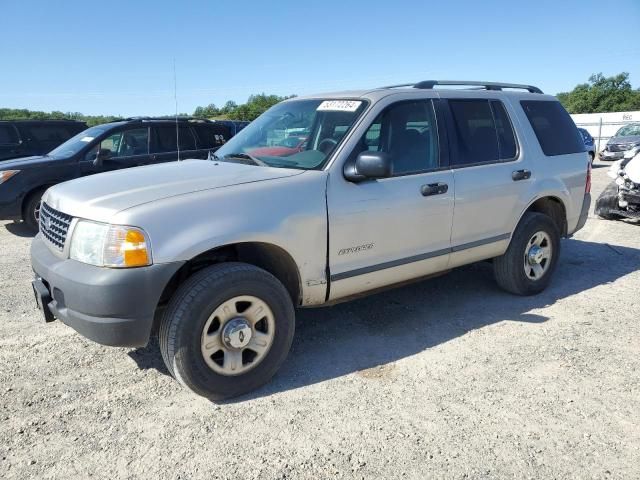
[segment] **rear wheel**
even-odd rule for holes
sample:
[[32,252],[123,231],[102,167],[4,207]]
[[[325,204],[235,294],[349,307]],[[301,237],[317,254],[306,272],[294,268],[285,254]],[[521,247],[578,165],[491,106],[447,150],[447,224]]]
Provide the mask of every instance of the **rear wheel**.
[[539,293],[547,287],[550,282],[558,260],[560,251],[560,237],[557,227],[551,218],[541,213],[528,212],[524,216],[515,231],[508,249],[505,254],[494,259],[494,275],[499,286],[512,293],[520,295],[531,295]]
[[239,263],[224,263],[209,267],[197,273],[186,281],[173,296],[161,322],[159,336],[161,353],[168,369],[179,382],[196,393],[211,399],[218,400],[237,396],[250,391],[268,382],[286,358],[292,342],[294,331],[294,310],[292,302],[286,289],[277,279],[267,272],[251,265]]

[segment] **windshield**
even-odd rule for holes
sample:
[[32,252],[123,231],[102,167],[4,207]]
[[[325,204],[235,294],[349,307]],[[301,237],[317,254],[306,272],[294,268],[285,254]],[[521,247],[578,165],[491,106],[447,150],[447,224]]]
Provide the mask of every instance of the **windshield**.
[[71,156],[79,152],[83,148],[104,132],[106,128],[96,127],[91,127],[81,132],[60,145],[49,153],[48,155],[56,157],[66,157]]
[[635,136],[640,135],[640,124],[630,124],[624,126],[618,130],[618,131],[615,135],[616,137],[623,136]]
[[259,165],[304,169],[320,169],[353,125],[366,106],[366,102],[359,100],[294,100],[277,104],[252,122],[216,152],[216,158],[225,161],[237,161]]

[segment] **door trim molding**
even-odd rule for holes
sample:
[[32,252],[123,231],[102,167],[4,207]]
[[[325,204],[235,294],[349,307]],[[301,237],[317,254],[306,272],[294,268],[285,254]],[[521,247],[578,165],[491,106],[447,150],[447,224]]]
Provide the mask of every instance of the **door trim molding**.
[[416,255],[382,263],[330,275],[330,281],[337,281],[382,270],[404,265],[461,251],[493,243],[510,238],[511,232],[503,234],[447,248]]

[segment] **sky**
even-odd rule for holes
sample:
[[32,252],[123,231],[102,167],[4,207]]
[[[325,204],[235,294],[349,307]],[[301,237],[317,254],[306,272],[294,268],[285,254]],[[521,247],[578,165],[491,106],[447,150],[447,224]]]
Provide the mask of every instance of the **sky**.
[[221,107],[228,99],[242,104],[251,93],[290,95],[365,88],[430,79],[483,80],[533,84],[550,94],[571,90],[576,84],[586,82],[592,73],[615,74],[628,71],[634,88],[640,87],[640,44],[636,34],[640,25],[640,0],[535,0],[369,1],[349,0],[313,2],[301,0],[244,1],[240,0],[112,0],[105,2],[38,0],[0,0],[0,61],[0,107],[130,116],[174,114],[174,66],[175,62],[178,111],[192,113],[196,106],[213,103]]

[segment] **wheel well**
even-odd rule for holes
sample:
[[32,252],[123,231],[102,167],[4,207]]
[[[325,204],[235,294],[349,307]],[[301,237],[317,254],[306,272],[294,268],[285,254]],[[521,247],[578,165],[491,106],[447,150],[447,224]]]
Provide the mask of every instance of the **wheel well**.
[[263,269],[275,276],[285,287],[289,293],[294,305],[299,305],[301,296],[301,289],[299,272],[296,264],[292,257],[283,249],[271,244],[259,242],[246,242],[215,248],[202,253],[185,263],[173,276],[165,288],[159,302],[159,307],[165,306],[179,286],[190,276],[201,269],[214,264],[234,261],[247,263]]
[[29,202],[35,195],[44,193],[51,185],[44,185],[34,188],[24,195],[22,202],[20,211],[23,214]]
[[535,212],[545,214],[553,220],[560,233],[563,237],[567,235],[567,225],[566,210],[562,201],[555,197],[543,197],[535,201],[527,208],[526,212]]

